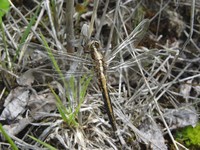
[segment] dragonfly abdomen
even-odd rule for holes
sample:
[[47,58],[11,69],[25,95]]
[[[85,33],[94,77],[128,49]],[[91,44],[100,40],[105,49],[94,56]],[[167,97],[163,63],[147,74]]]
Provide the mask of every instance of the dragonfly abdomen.
[[116,131],[117,130],[116,125],[116,123],[113,110],[111,101],[108,90],[107,85],[106,77],[105,72],[105,65],[104,63],[102,54],[98,51],[98,49],[100,45],[98,41],[91,41],[90,45],[89,46],[91,54],[91,56],[94,61],[95,65],[95,69],[97,77],[99,81],[99,88],[101,89],[102,95],[104,102],[105,106],[109,119],[111,125],[114,131]]

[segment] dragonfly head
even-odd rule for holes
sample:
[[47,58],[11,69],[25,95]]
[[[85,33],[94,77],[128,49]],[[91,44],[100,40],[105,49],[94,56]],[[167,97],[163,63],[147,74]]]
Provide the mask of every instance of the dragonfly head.
[[86,46],[85,45],[84,51],[85,53],[89,53],[94,50],[95,47],[96,49],[99,50],[101,49],[101,45],[99,40],[90,40]]

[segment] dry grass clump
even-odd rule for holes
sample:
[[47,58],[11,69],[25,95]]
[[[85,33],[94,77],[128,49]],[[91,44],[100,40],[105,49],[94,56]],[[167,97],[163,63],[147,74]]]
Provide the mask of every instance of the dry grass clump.
[[[19,149],[39,149],[43,148],[56,149],[159,149],[188,149],[176,141],[173,136],[174,130],[190,125],[195,126],[198,121],[199,103],[199,78],[200,74],[199,70],[198,19],[193,17],[198,15],[198,3],[184,2],[177,3],[169,1],[108,1],[92,1],[86,0],[82,3],[61,0],[44,1],[34,0],[29,3],[12,1],[9,12],[3,19],[0,49],[1,58],[0,69],[1,99],[0,103],[1,109],[0,119],[4,129]],[[117,131],[113,132],[105,111],[104,105],[98,85],[98,80],[95,76],[92,60],[89,55],[84,53],[85,45],[91,37],[97,39],[101,42],[102,52],[105,56],[107,80],[117,124]],[[9,149],[9,145],[2,136],[1,149]],[[182,10],[190,10],[186,12]]]

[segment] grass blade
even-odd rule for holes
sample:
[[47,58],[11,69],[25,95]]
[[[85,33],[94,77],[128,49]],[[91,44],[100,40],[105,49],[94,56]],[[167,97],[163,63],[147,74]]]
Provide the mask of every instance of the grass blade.
[[6,132],[3,128],[2,124],[0,124],[0,130],[2,134],[8,142],[9,143],[10,143],[12,149],[14,150],[18,150],[17,146],[15,144],[13,141]]
[[28,135],[29,137],[42,145],[50,150],[58,150],[56,148],[38,139],[32,136]]
[[[25,31],[22,35],[22,37],[20,41],[18,49],[16,50],[16,54],[14,60],[19,56],[19,53],[21,49],[23,44],[26,40],[29,35],[29,34],[31,30],[31,28],[35,22],[38,15],[40,9],[40,5],[39,5],[34,15],[30,21],[30,22],[27,27]],[[21,59],[21,58],[24,52],[23,51],[20,55],[19,60],[20,63]]]

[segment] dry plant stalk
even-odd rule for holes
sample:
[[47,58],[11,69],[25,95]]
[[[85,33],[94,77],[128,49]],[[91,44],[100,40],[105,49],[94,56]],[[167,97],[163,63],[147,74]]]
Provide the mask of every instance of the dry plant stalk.
[[74,49],[72,44],[72,40],[74,40],[74,27],[73,20],[74,4],[74,0],[67,0],[66,3],[66,27],[67,43],[67,52],[72,53],[74,52]]

